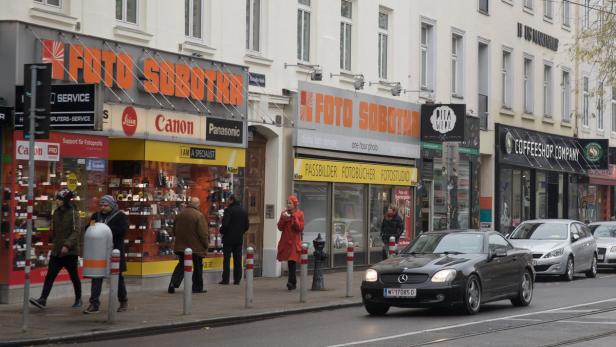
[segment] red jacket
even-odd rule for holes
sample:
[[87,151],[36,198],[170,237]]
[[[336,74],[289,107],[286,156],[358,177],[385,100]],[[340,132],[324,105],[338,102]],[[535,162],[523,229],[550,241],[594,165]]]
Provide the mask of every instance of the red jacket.
[[304,215],[301,210],[297,210],[290,216],[284,216],[284,211],[281,215],[277,224],[278,228],[282,233],[278,246],[277,261],[291,261],[300,262],[301,246],[301,237],[304,227]]

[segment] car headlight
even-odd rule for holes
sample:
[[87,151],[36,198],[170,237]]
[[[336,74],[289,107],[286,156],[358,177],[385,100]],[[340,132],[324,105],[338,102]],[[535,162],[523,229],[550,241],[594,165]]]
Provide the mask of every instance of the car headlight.
[[610,250],[610,252],[616,252],[616,246],[612,246]]
[[457,272],[453,269],[447,269],[445,270],[441,270],[434,274],[431,280],[432,282],[439,283],[448,282],[452,281],[455,277]]
[[376,270],[372,269],[367,269],[365,273],[364,280],[367,282],[376,282],[378,279],[378,274]]
[[564,253],[564,248],[559,248],[561,249],[558,249],[551,251],[544,256],[544,258],[549,258],[562,256]]

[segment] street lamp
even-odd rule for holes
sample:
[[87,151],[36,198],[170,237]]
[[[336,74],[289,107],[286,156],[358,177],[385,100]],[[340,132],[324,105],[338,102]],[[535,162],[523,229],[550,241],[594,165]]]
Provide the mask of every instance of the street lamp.
[[310,73],[310,77],[312,81],[322,81],[322,70],[319,65],[315,64],[302,64],[304,63],[291,64],[285,63],[284,65],[285,69],[288,67],[295,66],[312,69]]

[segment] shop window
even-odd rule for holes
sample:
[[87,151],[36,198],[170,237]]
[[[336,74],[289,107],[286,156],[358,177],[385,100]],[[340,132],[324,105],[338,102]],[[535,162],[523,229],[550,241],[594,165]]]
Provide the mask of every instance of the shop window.
[[456,198],[456,203],[453,207],[457,215],[457,224],[456,228],[466,229],[470,227],[470,183],[470,167],[469,162],[461,161],[457,164],[458,168],[452,168],[453,174],[450,178],[449,187]]
[[546,173],[542,172],[537,172],[536,175],[536,198],[535,196],[536,202],[535,217],[538,219],[542,219],[547,218],[548,199],[547,194],[547,187],[548,183],[547,180]]
[[[329,253],[330,245],[330,235],[329,237],[330,226],[328,218],[328,203],[329,199],[328,192],[328,183],[317,183],[296,181],[294,189],[299,201],[299,205],[304,214],[304,229],[302,239],[309,244],[309,256],[312,260],[312,255],[314,251],[313,241],[320,234],[322,239],[326,240],[325,250]],[[309,267],[314,265],[314,261],[309,261]]]
[[332,235],[332,254],[334,267],[344,266],[346,263],[346,251],[347,241],[353,241],[355,248],[354,262],[357,264],[367,264],[367,257],[365,245],[366,237],[364,202],[364,185],[354,184],[334,184],[334,199]]
[[448,229],[448,201],[447,178],[447,169],[443,164],[442,160],[436,158],[434,161],[433,194],[433,229],[435,231]]
[[568,213],[567,218],[573,219],[580,220],[579,215],[579,190],[576,176],[570,176],[568,186]]
[[498,216],[499,220],[500,228],[500,232],[504,234],[508,234],[512,232],[513,228],[512,221],[512,169],[501,169],[499,177],[499,187],[500,203],[499,210],[500,216]]
[[381,238],[381,228],[383,219],[388,207],[392,202],[392,194],[390,186],[371,186],[369,195],[370,205],[370,213],[369,217],[370,223],[369,237],[370,263],[374,263],[382,260],[382,252],[384,244]]

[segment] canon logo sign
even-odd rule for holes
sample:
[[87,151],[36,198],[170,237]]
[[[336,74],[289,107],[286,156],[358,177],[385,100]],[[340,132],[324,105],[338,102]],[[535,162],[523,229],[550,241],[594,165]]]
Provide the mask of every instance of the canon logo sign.
[[161,114],[157,114],[155,121],[155,126],[158,132],[162,132],[178,134],[187,135],[194,135],[194,125],[193,121],[177,119],[169,119]]

